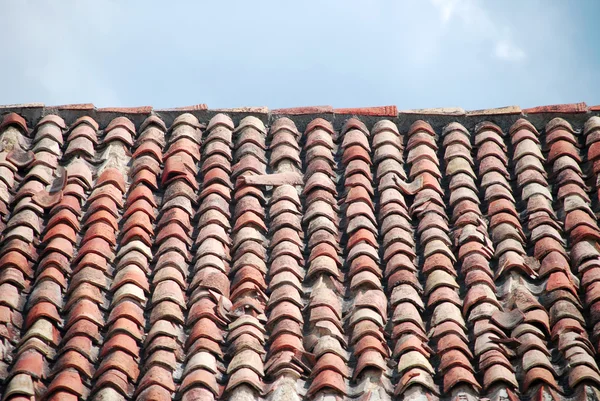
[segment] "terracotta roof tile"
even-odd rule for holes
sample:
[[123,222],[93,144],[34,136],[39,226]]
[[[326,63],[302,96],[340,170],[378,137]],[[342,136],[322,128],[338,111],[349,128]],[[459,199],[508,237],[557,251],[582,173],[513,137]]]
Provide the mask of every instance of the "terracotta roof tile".
[[149,114],[152,110],[152,106],[142,106],[140,107],[115,107],[97,108],[96,111],[100,113],[108,113],[129,114]]
[[524,114],[552,113],[584,113],[588,111],[588,106],[583,102],[579,103],[565,104],[551,105],[541,106],[530,108],[523,109]]
[[150,109],[94,109],[92,105],[50,107],[32,116],[24,106],[4,108],[0,136],[0,340],[0,392],[2,399],[288,399],[389,399],[393,397],[439,399],[569,399],[600,393],[600,371],[596,362],[600,332],[600,231],[596,215],[600,166],[600,120],[583,104],[525,109],[522,115],[541,114],[532,120],[511,118],[522,111],[517,107],[468,112],[458,109],[434,109],[403,112],[396,126],[396,107],[344,109],[325,107],[276,110],[245,108],[189,114],[207,107],[189,107],[151,115]]
[[401,110],[399,114],[435,115],[462,116],[466,114],[466,112],[464,109],[457,107],[441,107],[439,108],[416,109],[406,110]]
[[466,115],[473,116],[485,116],[500,115],[504,115],[521,114],[521,108],[518,106],[507,106],[503,107],[488,109],[468,111]]
[[358,115],[369,116],[392,117],[397,117],[398,111],[396,106],[382,106],[378,107],[374,107],[352,108],[338,108],[333,110],[337,114],[343,114]]
[[49,108],[55,108],[59,110],[94,110],[95,106],[91,103],[88,103],[84,104],[71,104],[55,106],[49,106]]
[[278,109],[271,110],[271,113],[278,115],[295,115],[312,114],[331,113],[335,112],[332,106],[310,106],[308,107],[297,107]]
[[205,104],[196,104],[194,105],[177,107],[173,108],[155,109],[156,112],[170,111],[189,112],[201,110],[207,110],[207,105]]

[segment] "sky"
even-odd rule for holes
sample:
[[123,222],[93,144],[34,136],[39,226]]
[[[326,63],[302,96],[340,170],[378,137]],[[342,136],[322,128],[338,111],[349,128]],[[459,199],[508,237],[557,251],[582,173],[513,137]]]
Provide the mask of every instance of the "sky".
[[91,102],[98,107],[127,107],[151,105],[158,109],[205,103],[211,108],[258,106],[273,108],[319,105],[339,107],[360,107],[396,104],[400,110],[437,107],[460,107],[469,110],[516,105],[523,107],[584,101],[591,105],[600,105],[600,33],[598,1],[506,0],[418,0],[222,1],[176,1],[2,0],[2,49],[0,53],[0,104],[41,102],[50,105]]

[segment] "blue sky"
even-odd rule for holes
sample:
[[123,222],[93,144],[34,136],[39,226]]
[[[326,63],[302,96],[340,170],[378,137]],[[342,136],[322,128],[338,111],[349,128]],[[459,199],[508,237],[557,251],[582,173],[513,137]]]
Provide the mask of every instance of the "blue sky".
[[0,104],[42,102],[48,105],[91,102],[98,106],[135,106],[174,107],[206,102],[210,108],[251,106],[286,107],[316,105],[355,107],[395,104],[401,109],[436,107],[460,107],[472,109],[517,105],[523,107],[584,101],[591,105],[600,104],[600,31],[597,20],[600,10],[600,2],[530,1],[425,0],[421,1],[233,1],[229,2],[171,1],[17,1],[3,0],[2,34]]

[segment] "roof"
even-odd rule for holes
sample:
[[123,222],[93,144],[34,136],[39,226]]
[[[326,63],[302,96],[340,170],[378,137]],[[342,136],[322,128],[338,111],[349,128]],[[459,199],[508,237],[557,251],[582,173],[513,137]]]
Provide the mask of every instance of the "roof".
[[597,360],[600,330],[600,233],[597,222],[600,157],[600,108],[577,104],[521,110],[517,107],[471,112],[453,108],[398,112],[395,107],[347,109],[317,108],[209,110],[204,106],[170,110],[137,109],[96,109],[91,105],[52,107],[25,105],[0,107],[0,394],[2,400],[340,400],[533,399],[537,400],[600,399],[600,375]]

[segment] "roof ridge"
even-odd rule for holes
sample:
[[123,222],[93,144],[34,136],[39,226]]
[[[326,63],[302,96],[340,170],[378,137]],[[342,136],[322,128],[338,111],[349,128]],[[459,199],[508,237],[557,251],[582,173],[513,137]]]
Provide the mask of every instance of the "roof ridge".
[[363,116],[378,117],[396,117],[404,115],[469,116],[509,115],[519,114],[523,115],[553,113],[560,114],[576,114],[600,111],[600,105],[589,106],[584,102],[577,103],[554,104],[523,108],[517,105],[470,110],[459,107],[441,107],[399,110],[396,105],[352,107],[335,108],[329,105],[315,106],[305,106],[271,109],[267,106],[255,107],[216,108],[212,109],[205,104],[200,104],[170,108],[155,108],[151,106],[127,107],[97,107],[92,103],[56,105],[46,105],[42,103],[32,103],[0,105],[0,114],[29,110],[38,110],[43,115],[72,111],[101,113],[132,114],[144,114],[176,112],[242,113],[276,115],[314,115],[318,114]]

